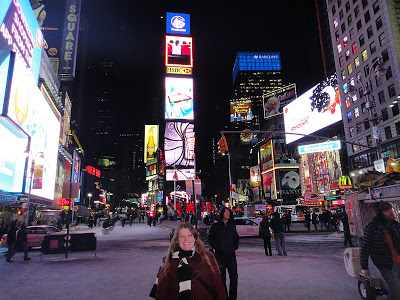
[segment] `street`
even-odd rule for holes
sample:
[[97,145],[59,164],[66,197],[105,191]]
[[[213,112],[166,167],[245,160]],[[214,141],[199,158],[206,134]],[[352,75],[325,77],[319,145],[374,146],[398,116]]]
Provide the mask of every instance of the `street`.
[[[169,242],[169,228],[176,226],[175,222],[165,221],[161,227],[150,227],[142,223],[135,223],[130,227],[128,223],[123,229],[119,221],[110,235],[102,235],[100,226],[89,231],[97,232],[97,253],[90,252],[70,253],[67,260],[64,254],[43,255],[42,260],[39,249],[30,251],[31,261],[23,261],[23,253],[18,253],[13,257],[14,263],[9,263],[2,257],[0,263],[1,280],[0,299],[12,300],[27,299],[33,300],[60,299],[119,299],[150,299],[148,295],[154,282],[161,259],[166,253]],[[288,256],[278,256],[273,242],[273,257],[265,257],[262,239],[254,237],[240,239],[240,245],[237,255],[239,278],[238,299],[360,299],[357,288],[357,280],[347,275],[343,261],[343,234],[338,232],[296,232],[287,234]],[[295,224],[300,227],[304,224]]]

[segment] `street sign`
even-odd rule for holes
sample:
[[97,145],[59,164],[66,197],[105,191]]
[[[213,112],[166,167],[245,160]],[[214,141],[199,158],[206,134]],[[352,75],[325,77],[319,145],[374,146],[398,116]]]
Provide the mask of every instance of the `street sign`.
[[382,158],[392,157],[391,156],[391,155],[390,151],[387,151],[382,153]]

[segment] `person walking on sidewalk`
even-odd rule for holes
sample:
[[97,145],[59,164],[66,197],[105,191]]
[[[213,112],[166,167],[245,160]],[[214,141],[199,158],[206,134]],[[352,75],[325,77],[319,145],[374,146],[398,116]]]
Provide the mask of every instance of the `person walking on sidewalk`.
[[23,223],[17,233],[17,249],[20,249],[24,251],[24,260],[26,261],[31,259],[32,258],[28,257],[28,252],[29,252],[27,240],[27,232],[26,228],[25,223]]
[[366,279],[370,279],[370,272],[368,266],[368,260],[370,256],[372,261],[376,265],[388,288],[388,295],[387,299],[396,300],[400,299],[400,224],[396,221],[392,206],[389,202],[380,202],[375,205],[376,215],[374,218],[366,227],[364,231],[364,237],[361,244],[360,261],[363,275]]
[[162,261],[155,284],[153,286],[150,296],[158,300],[176,299],[227,300],[217,261],[212,253],[206,250],[197,230],[189,223],[180,223],[175,230],[166,256]]
[[278,252],[278,255],[282,256],[283,255],[287,256],[287,251],[286,247],[285,238],[284,227],[283,222],[278,212],[273,212],[273,217],[271,221],[271,224],[274,235],[275,240]]
[[259,226],[260,234],[263,239],[264,243],[265,255],[270,256],[272,256],[271,243],[271,234],[270,230],[271,226],[269,219],[270,218],[266,215],[264,215],[262,220]]
[[235,252],[239,246],[239,236],[237,232],[232,211],[225,206],[221,206],[219,213],[219,221],[211,225],[208,237],[208,241],[210,245],[215,251],[215,256],[218,262],[225,291],[227,291],[226,282],[226,271],[228,271],[230,280],[229,293],[228,300],[237,300],[237,295],[238,279],[237,264]]
[[305,214],[305,225],[308,230],[309,232],[310,230],[311,217],[310,212],[307,211]]
[[7,233],[7,241],[8,251],[5,256],[7,261],[8,262],[12,262],[12,258],[15,254],[17,251],[16,245],[17,241],[16,234],[17,236],[17,230],[16,226],[15,221],[11,221],[10,223],[10,227]]
[[317,226],[319,222],[317,213],[314,211],[311,216],[312,221],[312,225],[313,224],[316,231],[318,230]]
[[342,215],[342,219],[344,234],[344,242],[343,242],[345,247],[349,246],[350,247],[354,247],[352,242],[352,238],[350,233],[350,229],[348,220],[348,216],[345,210],[344,210]]

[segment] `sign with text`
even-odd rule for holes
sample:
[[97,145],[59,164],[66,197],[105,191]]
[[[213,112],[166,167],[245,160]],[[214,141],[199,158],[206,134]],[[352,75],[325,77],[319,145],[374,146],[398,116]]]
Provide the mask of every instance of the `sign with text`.
[[273,91],[269,93],[263,95],[264,118],[268,118],[273,116],[281,114],[283,111],[283,107],[288,104],[297,97],[296,90],[296,84],[292,84]]
[[187,75],[192,75],[192,68],[188,67],[166,67],[166,73],[169,74]]
[[190,35],[190,14],[179,13],[167,12],[166,15],[166,31],[167,33],[178,34]]
[[312,153],[317,152],[328,151],[337,150],[341,149],[341,145],[340,141],[330,141],[332,142],[328,142],[315,144],[304,145],[298,146],[298,153],[301,154]]

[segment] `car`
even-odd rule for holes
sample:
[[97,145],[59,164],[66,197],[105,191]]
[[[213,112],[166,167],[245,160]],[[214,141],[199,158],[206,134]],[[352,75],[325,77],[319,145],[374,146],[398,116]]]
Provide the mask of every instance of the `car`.
[[[36,247],[41,247],[42,242],[44,238],[44,236],[52,234],[61,232],[61,230],[60,230],[55,227],[47,225],[37,225],[35,226],[28,226],[27,229],[27,234],[28,246],[29,248]],[[7,234],[6,234],[2,236],[0,243],[0,247],[7,247]]]
[[238,217],[233,219],[236,226],[236,230],[237,230],[239,237],[252,236],[259,236],[259,224],[246,217]]

